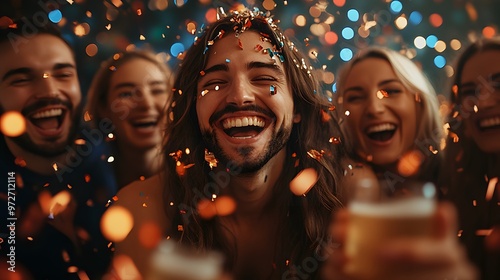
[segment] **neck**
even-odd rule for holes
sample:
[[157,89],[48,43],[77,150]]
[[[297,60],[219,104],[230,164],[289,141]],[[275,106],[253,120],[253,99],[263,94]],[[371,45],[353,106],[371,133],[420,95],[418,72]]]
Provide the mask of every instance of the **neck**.
[[22,159],[26,164],[26,168],[38,174],[47,176],[55,174],[54,163],[58,163],[58,165],[69,165],[69,161],[73,162],[72,158],[72,154],[68,153],[67,152],[56,156],[50,157],[34,154],[25,150],[20,147],[9,138],[5,138],[6,144],[9,149],[16,159]]
[[223,193],[227,193],[235,199],[237,205],[237,209],[235,213],[235,218],[242,217],[255,217],[257,218],[264,214],[268,213],[268,208],[274,200],[274,188],[282,172],[286,156],[286,147],[275,155],[263,168],[252,174],[244,174],[232,176],[230,179],[229,186],[223,190]]
[[138,180],[142,177],[147,178],[159,172],[163,162],[162,161],[161,150],[156,147],[145,150],[132,149],[129,147],[127,148],[119,148],[119,157],[116,162],[115,172],[117,176],[118,185],[122,187],[136,180]]

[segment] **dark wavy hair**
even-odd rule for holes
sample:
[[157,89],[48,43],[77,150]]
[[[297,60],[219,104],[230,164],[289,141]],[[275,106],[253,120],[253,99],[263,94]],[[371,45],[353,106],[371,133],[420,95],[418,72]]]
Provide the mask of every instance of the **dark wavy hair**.
[[487,198],[488,181],[495,172],[495,155],[481,150],[474,140],[465,133],[464,121],[473,113],[467,104],[462,102],[463,98],[480,98],[478,91],[475,95],[464,96],[461,90],[462,73],[466,64],[475,54],[487,51],[496,51],[500,56],[500,37],[488,39],[482,38],[469,45],[459,56],[456,62],[455,75],[450,86],[450,99],[452,107],[448,118],[449,124],[449,131],[445,151],[445,166],[442,173],[442,186],[447,192],[447,198],[456,205],[459,215],[460,241],[466,246],[469,257],[479,269],[482,279],[497,279],[500,272],[497,265],[500,259],[497,255],[489,254],[485,249],[484,239],[476,234],[477,230],[491,227],[500,224],[500,212],[498,192],[493,197]]
[[[301,121],[293,126],[291,135],[286,147],[287,153],[285,165],[279,180],[274,189],[274,196],[278,197],[283,219],[275,222],[281,223],[281,236],[278,253],[279,257],[278,268],[282,273],[288,269],[284,260],[290,260],[290,264],[298,263],[308,256],[321,251],[321,247],[328,239],[327,229],[330,221],[331,213],[343,205],[335,196],[342,172],[340,161],[344,158],[343,145],[332,139],[341,138],[340,131],[331,111],[331,105],[319,91],[320,87],[306,58],[290,40],[285,37],[269,16],[260,12],[247,10],[242,12],[234,12],[224,17],[207,27],[191,48],[186,52],[185,57],[176,74],[174,85],[175,92],[168,114],[167,134],[169,138],[164,147],[167,183],[164,197],[172,197],[179,207],[173,215],[165,205],[165,212],[174,219],[173,230],[179,229],[178,233],[172,232],[171,236],[177,236],[182,243],[191,245],[201,249],[215,249],[224,252],[227,257],[227,268],[231,268],[235,255],[228,241],[223,239],[217,226],[217,218],[210,220],[201,220],[196,211],[196,205],[202,195],[211,198],[206,191],[207,186],[214,185],[209,175],[211,170],[205,160],[205,145],[198,122],[196,109],[197,95],[197,82],[206,66],[207,56],[205,50],[222,32],[224,36],[248,30],[256,31],[269,40],[280,51],[290,89],[293,94],[294,108],[301,116]],[[289,189],[289,183],[303,168],[313,168],[317,171],[319,179],[313,188],[304,196],[294,196]],[[186,169],[184,176],[176,172],[178,162],[194,165]],[[184,152],[188,148],[190,152],[179,157],[178,151]]]
[[468,186],[476,185],[481,181],[485,182],[484,177],[493,159],[493,155],[481,151],[473,139],[466,136],[463,122],[471,112],[471,108],[465,108],[462,104],[461,83],[463,70],[465,65],[471,57],[478,53],[490,50],[498,51],[500,56],[500,37],[490,39],[482,38],[469,45],[460,55],[456,62],[455,75],[450,86],[450,91],[451,109],[448,117],[449,129],[446,145],[446,161],[449,171],[446,176],[447,182],[445,183],[451,193],[450,195],[456,197],[463,196]]

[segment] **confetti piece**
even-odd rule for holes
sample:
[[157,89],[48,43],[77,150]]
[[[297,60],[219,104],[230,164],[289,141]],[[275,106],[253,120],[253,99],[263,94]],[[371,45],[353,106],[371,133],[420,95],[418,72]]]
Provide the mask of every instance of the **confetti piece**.
[[212,170],[215,167],[217,167],[218,160],[217,160],[212,152],[209,152],[206,148],[205,150],[205,160],[209,165],[209,166]]
[[376,92],[377,98],[381,99],[389,97],[388,93],[386,92],[388,91],[383,90],[379,90]]
[[494,177],[489,180],[487,189],[486,196],[485,197],[486,201],[490,201],[492,198],[495,191],[495,189],[497,185],[498,181],[498,177]]
[[313,168],[306,168],[297,174],[297,175],[290,183],[290,189],[295,195],[300,196],[305,196],[316,183],[318,179],[318,175],[315,169]]
[[275,85],[270,85],[270,93],[271,95],[275,95],[277,93]]
[[307,152],[307,153],[310,157],[319,161],[323,157],[324,151],[319,152],[316,150],[313,149]]

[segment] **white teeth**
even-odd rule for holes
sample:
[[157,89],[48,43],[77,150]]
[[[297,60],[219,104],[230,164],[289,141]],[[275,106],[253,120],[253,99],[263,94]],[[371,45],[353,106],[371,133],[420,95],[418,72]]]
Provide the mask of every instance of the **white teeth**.
[[62,109],[51,109],[49,110],[43,111],[36,113],[32,116],[32,118],[37,119],[53,117],[61,116],[63,111]]
[[495,126],[500,125],[500,116],[495,116],[497,117],[493,117],[480,120],[479,124],[480,128],[486,128]]
[[371,133],[384,131],[397,129],[396,128],[396,126],[394,124],[388,123],[383,123],[385,124],[380,124],[372,126],[371,126],[367,129],[366,133]]
[[252,117],[241,117],[229,118],[225,119],[222,123],[222,125],[224,129],[228,129],[236,127],[244,127],[251,126],[264,127],[266,122],[262,119],[256,116]]

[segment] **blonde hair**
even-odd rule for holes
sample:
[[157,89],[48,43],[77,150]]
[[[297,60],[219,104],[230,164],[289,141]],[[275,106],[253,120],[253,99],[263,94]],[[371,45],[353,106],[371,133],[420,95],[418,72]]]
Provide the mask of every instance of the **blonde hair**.
[[[367,58],[379,58],[385,60],[390,64],[396,75],[403,85],[419,99],[422,105],[421,116],[419,116],[419,126],[417,131],[416,144],[424,153],[430,153],[430,145],[436,150],[439,150],[442,139],[444,139],[443,123],[443,118],[439,113],[439,102],[434,89],[428,79],[422,71],[413,61],[401,54],[391,49],[377,46],[372,46],[361,51],[348,63],[341,68],[338,74],[337,86],[338,102],[339,107],[341,107],[344,88],[343,82],[344,82],[354,66],[359,62]],[[345,131],[345,126],[340,127]]]

